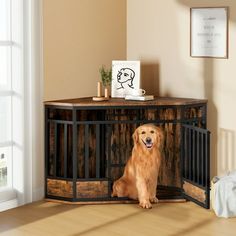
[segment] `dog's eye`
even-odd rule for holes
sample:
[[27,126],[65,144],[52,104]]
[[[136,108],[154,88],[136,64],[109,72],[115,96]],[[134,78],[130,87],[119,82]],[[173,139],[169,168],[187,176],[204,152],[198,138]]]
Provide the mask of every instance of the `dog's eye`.
[[126,77],[130,75],[126,73],[124,73],[124,77],[125,75]]
[[152,130],[149,132],[152,134],[154,134],[154,131]]
[[143,131],[142,130],[141,134],[145,134],[147,132]]

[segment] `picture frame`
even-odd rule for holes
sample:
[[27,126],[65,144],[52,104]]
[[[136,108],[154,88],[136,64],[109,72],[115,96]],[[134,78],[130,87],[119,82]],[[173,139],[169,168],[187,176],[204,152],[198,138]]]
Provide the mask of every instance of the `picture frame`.
[[132,90],[136,90],[140,88],[140,61],[125,61],[113,60],[112,63],[112,74],[111,93],[111,97],[114,97],[123,98],[128,95],[132,94]]
[[190,9],[190,57],[223,58],[228,58],[228,7],[194,7]]

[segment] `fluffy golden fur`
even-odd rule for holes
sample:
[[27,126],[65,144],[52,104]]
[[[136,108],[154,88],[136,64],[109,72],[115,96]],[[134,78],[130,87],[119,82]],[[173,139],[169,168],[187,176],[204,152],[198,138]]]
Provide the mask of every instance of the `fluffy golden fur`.
[[139,205],[143,208],[150,208],[152,207],[151,203],[157,203],[156,192],[158,175],[161,161],[161,151],[163,139],[163,134],[160,128],[150,124],[145,124],[137,128],[133,134],[134,146],[132,150],[132,155],[126,164],[123,176],[114,182],[113,187],[113,191],[112,196],[124,197],[128,197],[132,199],[139,200]]

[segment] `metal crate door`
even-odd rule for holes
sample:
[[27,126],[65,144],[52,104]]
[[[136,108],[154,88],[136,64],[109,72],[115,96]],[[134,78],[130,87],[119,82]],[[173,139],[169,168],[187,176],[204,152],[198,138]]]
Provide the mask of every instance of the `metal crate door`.
[[189,125],[182,125],[182,133],[181,156],[181,164],[182,182],[183,196],[187,199],[194,202],[199,205],[205,208],[209,209],[210,205],[210,133],[208,130],[193,126]]

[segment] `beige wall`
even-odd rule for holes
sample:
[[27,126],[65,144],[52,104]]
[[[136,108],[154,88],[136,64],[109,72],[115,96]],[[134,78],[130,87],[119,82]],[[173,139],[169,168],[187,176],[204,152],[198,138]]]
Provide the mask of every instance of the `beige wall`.
[[107,66],[111,66],[111,60],[116,59],[126,59],[126,0],[43,0],[43,25],[44,81],[44,100],[48,100],[89,96],[95,95],[96,91],[96,83],[99,79],[99,67],[103,64]]
[[[236,81],[235,77],[236,55],[236,1],[218,0],[214,1],[210,0],[169,0],[165,1],[161,0],[127,0],[127,59],[140,59],[143,64],[142,82],[144,87],[151,93],[156,93],[160,95],[166,95],[183,97],[204,98],[209,99],[208,110],[208,127],[212,133],[211,151],[212,153],[212,175],[226,173],[224,172],[236,168],[235,142],[236,122],[236,111],[235,107],[236,97]],[[190,8],[196,6],[229,6],[230,10],[229,39],[229,59],[196,59],[189,57],[190,13]]]

